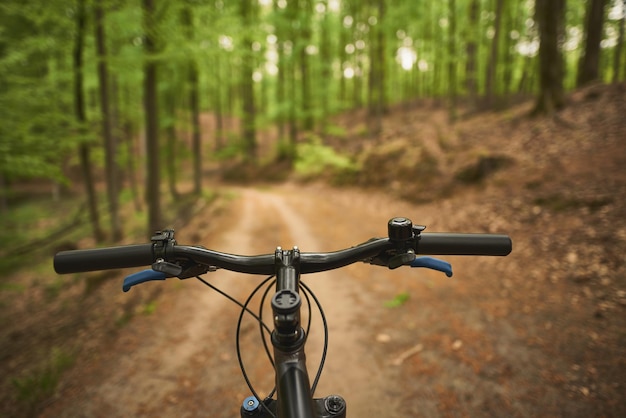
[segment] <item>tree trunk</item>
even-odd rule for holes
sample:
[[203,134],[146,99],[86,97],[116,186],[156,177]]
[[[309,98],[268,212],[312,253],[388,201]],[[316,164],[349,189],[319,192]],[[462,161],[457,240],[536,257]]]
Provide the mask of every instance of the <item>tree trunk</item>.
[[142,209],[142,200],[140,196],[139,188],[138,184],[139,182],[137,178],[138,174],[136,169],[135,158],[137,154],[137,147],[134,143],[135,134],[132,123],[127,119],[123,124],[123,129],[128,157],[126,161],[126,165],[127,177],[130,183],[131,193],[133,197],[134,209],[139,213]]
[[455,122],[457,115],[456,103],[457,99],[457,62],[458,58],[456,52],[456,4],[455,0],[448,0],[448,13],[449,17],[448,36],[448,116],[450,122]]
[[[78,0],[76,18],[76,30],[73,60],[74,84],[74,94],[75,114],[82,131],[82,128],[86,121],[84,93],[83,86],[83,61],[84,41],[86,21],[85,0]],[[93,235],[96,242],[100,242],[104,241],[104,234],[101,228],[95,188],[91,169],[90,146],[83,138],[79,147],[79,155],[84,187],[87,198],[89,217]]]
[[539,27],[540,44],[539,51],[539,78],[540,88],[533,114],[551,114],[565,106],[565,96],[563,87],[564,67],[563,57],[559,45],[559,34],[564,21],[565,0],[536,0],[535,7],[535,19]]
[[[253,50],[252,48],[253,40],[248,30],[244,33],[243,46],[244,54],[241,65],[241,72],[242,120],[242,135],[244,143],[245,155],[248,160],[255,161],[257,156],[256,129],[256,120],[255,97],[253,76],[254,68]],[[245,28],[250,28],[253,20],[254,10],[255,5],[250,0],[241,0],[240,5],[240,16]]]
[[580,87],[598,79],[599,75],[600,49],[600,43],[602,39],[604,15],[604,9],[606,4],[606,0],[590,0],[588,4],[585,21],[585,44],[584,51],[579,60],[577,80],[577,86]]
[[348,95],[346,78],[344,75],[344,71],[349,61],[348,55],[346,51],[346,46],[349,42],[350,31],[344,26],[344,22],[347,16],[350,16],[350,8],[348,2],[342,2],[341,9],[339,35],[338,54],[340,61],[340,70],[339,91],[340,107],[342,110],[349,106],[349,95]]
[[[4,175],[2,171],[0,171],[0,214],[4,214],[8,213],[8,188],[6,180]],[[6,219],[4,216],[2,220]]]
[[286,106],[288,98],[287,94],[289,90],[287,84],[290,79],[288,75],[289,68],[288,61],[288,57],[285,53],[285,47],[289,34],[290,21],[286,18],[285,13],[279,6],[279,0],[273,2],[275,32],[277,39],[276,43],[277,61],[276,94],[276,102],[278,107],[278,111],[276,117],[276,123],[279,145],[276,157],[277,161],[286,161],[292,164],[294,155],[293,143],[287,138],[288,128],[287,124],[289,117],[288,113],[290,106]]
[[218,53],[214,62],[215,80],[214,98],[213,103],[214,103],[215,121],[216,125],[215,130],[215,150],[221,150],[223,147],[225,142],[224,135],[225,130],[224,121],[224,112],[222,96],[222,91],[221,60]]
[[504,0],[497,0],[496,6],[494,28],[494,36],[492,40],[491,47],[485,82],[485,106],[488,108],[492,108],[494,101],[496,77],[496,72],[498,61],[498,53],[501,28],[502,14],[503,12]]
[[167,176],[167,185],[171,196],[174,201],[180,196],[177,189],[177,143],[176,120],[174,115],[176,115],[176,95],[179,90],[177,85],[175,84],[169,88],[165,97],[165,102],[164,107],[169,115],[166,119],[167,123],[164,130],[166,138],[165,146],[166,150],[166,160],[165,164]]
[[321,23],[320,46],[320,61],[321,65],[320,74],[321,78],[319,82],[320,86],[319,91],[320,114],[319,131],[324,135],[327,130],[327,115],[329,115],[333,106],[331,102],[330,90],[332,77],[332,65],[333,61],[331,47],[331,41],[329,35],[331,23],[329,20],[329,12],[326,10],[323,15]]
[[105,31],[104,26],[105,15],[102,3],[102,0],[97,0],[94,6],[95,18],[95,27],[96,49],[98,60],[97,67],[99,87],[103,135],[105,154],[105,168],[109,211],[111,222],[111,232],[113,241],[119,241],[122,237],[121,225],[119,217],[118,202],[118,189],[116,159],[116,148],[115,139],[112,133],[110,109],[109,96],[109,90]]
[[374,3],[377,10],[377,23],[370,28],[370,65],[368,83],[368,113],[371,119],[370,133],[377,136],[382,130],[382,120],[386,105],[385,100],[385,69],[386,65],[385,48],[385,35],[383,25],[386,10],[385,5],[385,0],[378,0]]
[[151,237],[154,232],[163,229],[160,201],[160,172],[159,149],[158,111],[157,98],[157,64],[155,60],[155,54],[157,50],[155,35],[156,26],[154,0],[143,0],[143,26],[145,37],[144,84],[144,98],[145,128],[147,155],[147,170],[146,183],[148,211],[148,233]]
[[299,55],[301,90],[301,106],[303,116],[302,123],[302,127],[304,131],[311,131],[314,129],[313,104],[313,98],[311,92],[311,69],[309,55],[307,51],[307,47],[311,41],[311,23],[312,5],[310,0],[299,0],[299,17],[300,25],[299,38],[296,42],[298,45]]
[[467,58],[465,70],[465,85],[470,100],[471,106],[476,106],[477,96],[478,96],[477,75],[477,62],[478,48],[477,35],[478,31],[479,0],[471,0],[469,7],[468,23],[467,28],[467,33],[466,52]]
[[[199,196],[202,191],[202,151],[200,122],[199,89],[199,76],[197,64],[194,58],[190,58],[188,64],[188,75],[187,80],[192,132],[193,171],[194,187],[194,193]],[[194,29],[192,11],[190,5],[185,5],[181,13],[181,20],[185,28],[187,40],[192,43],[194,39]]]
[[514,52],[514,41],[510,34],[513,29],[521,26],[521,22],[518,17],[519,11],[519,7],[516,5],[510,5],[505,15],[504,33],[507,34],[504,38],[504,45],[503,52],[501,55],[501,61],[503,61],[502,82],[500,93],[501,92],[506,101],[510,96],[513,90],[512,89],[513,73],[516,65],[520,65],[519,61],[517,60],[518,54]]
[[296,153],[297,140],[299,134],[298,130],[297,111],[297,91],[296,84],[297,78],[295,61],[292,56],[289,63],[289,109],[288,122],[290,151],[291,155],[290,158],[296,158]]
[[[615,47],[614,53],[613,70],[613,75],[612,82],[615,83],[619,82],[620,78],[621,60],[625,34],[626,24],[626,2],[624,0],[622,10],[622,16],[619,22],[619,27],[617,43]],[[626,65],[624,65],[624,72],[623,77],[626,77]]]

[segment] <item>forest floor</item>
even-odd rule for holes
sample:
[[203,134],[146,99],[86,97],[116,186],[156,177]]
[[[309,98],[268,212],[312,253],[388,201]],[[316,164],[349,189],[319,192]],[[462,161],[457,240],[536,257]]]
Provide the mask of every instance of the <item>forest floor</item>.
[[[393,109],[384,121],[382,134],[376,138],[363,137],[364,115],[356,112],[333,121],[346,130],[346,135],[328,140],[337,150],[356,154],[365,171],[336,188],[321,182],[250,185],[216,184],[221,196],[209,205],[197,207],[191,220],[176,232],[179,242],[250,255],[298,245],[302,251],[332,251],[385,235],[388,218],[405,215],[432,231],[508,233],[513,239],[513,253],[506,257],[446,257],[456,270],[452,280],[433,272],[359,265],[303,278],[322,302],[330,329],[329,356],[316,395],[341,394],[348,402],[348,415],[354,417],[626,417],[626,85],[615,86],[595,86],[571,94],[570,106],[553,118],[527,119],[531,103],[523,103],[504,111],[466,115],[450,126],[445,110],[419,104]],[[121,293],[122,272],[56,277],[46,268],[18,271],[4,278],[0,299],[0,416],[77,417],[178,416],[234,417],[248,392],[238,367],[235,346],[235,328],[240,309],[194,279],[152,283]],[[242,354],[256,389],[264,394],[272,388],[271,370],[259,343],[257,326],[248,319],[242,329]],[[219,271],[205,278],[242,301],[259,282],[258,278]],[[308,353],[309,367],[315,370],[321,351],[321,323],[315,314]],[[53,287],[41,285],[48,278],[57,284]]]

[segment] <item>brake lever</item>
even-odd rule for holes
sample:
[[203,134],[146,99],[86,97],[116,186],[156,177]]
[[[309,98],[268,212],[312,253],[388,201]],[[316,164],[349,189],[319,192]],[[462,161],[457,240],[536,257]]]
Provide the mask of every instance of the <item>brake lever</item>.
[[216,271],[218,267],[212,266],[206,266],[193,263],[186,266],[182,266],[177,264],[167,262],[163,260],[159,260],[152,264],[152,269],[149,269],[129,275],[124,280],[122,288],[124,292],[128,292],[133,286],[150,281],[163,280],[173,277],[177,277],[181,280],[202,275],[208,272]]
[[411,267],[422,267],[427,268],[445,273],[447,277],[452,277],[453,273],[451,264],[443,260],[431,257],[425,256],[420,257],[416,257],[410,264]]
[[164,272],[155,271],[151,269],[147,269],[130,275],[125,278],[123,284],[122,288],[124,292],[129,292],[130,288],[134,286],[148,281],[160,280],[164,280],[168,277]]

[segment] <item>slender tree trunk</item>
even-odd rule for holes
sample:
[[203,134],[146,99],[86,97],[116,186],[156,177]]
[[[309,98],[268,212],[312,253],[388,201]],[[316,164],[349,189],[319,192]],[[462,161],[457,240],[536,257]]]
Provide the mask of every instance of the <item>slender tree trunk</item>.
[[600,43],[602,39],[604,15],[604,9],[606,4],[606,0],[589,0],[585,21],[585,44],[584,51],[580,58],[578,67],[577,82],[578,87],[582,86],[598,79],[599,75],[600,49]]
[[504,0],[497,0],[496,5],[494,28],[494,36],[491,43],[491,49],[488,64],[485,82],[485,104],[487,108],[493,107],[495,93],[496,75],[498,60],[498,53],[500,37],[502,16],[504,3]]
[[[199,196],[202,191],[202,153],[199,98],[199,74],[197,64],[194,58],[189,58],[188,67],[187,83],[190,111],[191,115],[193,162],[194,193]],[[194,39],[194,27],[191,6],[186,3],[181,12],[181,20],[186,32],[187,41],[192,42]]]
[[[6,180],[4,175],[2,171],[0,171],[0,213],[5,214],[8,212],[8,188]],[[5,219],[3,216],[3,220]]]
[[312,5],[310,0],[300,0],[298,4],[299,8],[298,10],[300,27],[299,38],[296,42],[298,47],[300,70],[301,93],[302,127],[304,131],[312,131],[314,127],[313,106],[314,108],[313,98],[311,92],[311,68],[309,56],[307,51],[307,47],[311,41],[311,23]]
[[347,30],[343,26],[343,21],[340,30],[339,53],[340,63],[341,67],[340,68],[339,95],[341,106],[340,104],[341,110],[345,108],[349,102],[346,84],[346,78],[344,74],[345,67],[348,61],[348,57],[346,52],[345,47],[348,41]]
[[134,208],[136,212],[140,212],[142,209],[142,200],[140,196],[139,188],[138,184],[139,182],[137,178],[138,174],[136,169],[135,158],[134,158],[137,154],[134,138],[136,137],[132,124],[130,120],[126,120],[123,125],[123,130],[125,138],[125,142],[128,156],[126,163],[127,178],[128,178],[133,198]]
[[372,124],[370,128],[370,133],[377,136],[382,130],[382,120],[385,109],[385,68],[386,64],[385,53],[385,36],[383,28],[383,23],[386,11],[385,4],[385,0],[377,0],[375,4],[377,11],[377,21],[376,25],[370,28],[370,65],[368,83],[368,113],[371,118]]
[[[74,81],[74,96],[75,112],[76,118],[81,128],[86,122],[84,93],[83,86],[83,61],[84,41],[86,21],[85,0],[78,0],[76,18],[76,32],[73,59]],[[104,234],[101,228],[95,188],[92,172],[90,146],[84,139],[79,146],[79,155],[84,187],[87,198],[89,217],[93,235],[96,242],[100,242],[104,241]]]
[[[242,137],[244,142],[245,154],[246,158],[251,161],[255,161],[257,157],[256,128],[256,119],[255,96],[253,76],[254,68],[254,59],[252,46],[253,40],[247,30],[244,35],[243,43],[244,47],[244,54],[241,65],[241,78],[242,116]],[[240,17],[244,27],[250,28],[253,22],[255,5],[250,0],[241,0],[240,5]]]
[[539,64],[540,90],[533,113],[538,114],[543,113],[550,114],[565,106],[565,97],[563,85],[564,69],[563,57],[559,45],[559,35],[564,22],[565,0],[536,0],[535,7],[535,19],[539,26],[540,43],[539,54]]
[[457,68],[456,37],[456,4],[455,0],[448,0],[449,15],[448,38],[448,108],[448,114],[450,122],[456,121],[457,115]]
[[165,97],[165,102],[164,107],[170,116],[166,118],[167,122],[165,129],[166,143],[165,141],[166,155],[166,159],[165,164],[167,176],[167,184],[171,196],[175,201],[179,196],[177,188],[177,143],[176,120],[174,116],[176,113],[176,95],[179,90],[177,85],[175,84],[169,88]]
[[95,27],[96,49],[98,60],[98,76],[103,135],[105,154],[105,169],[107,182],[107,193],[111,223],[111,228],[112,240],[119,241],[122,237],[121,225],[119,217],[118,202],[118,188],[116,159],[116,148],[115,139],[112,132],[109,95],[109,86],[107,62],[106,43],[104,24],[105,15],[103,7],[102,0],[96,0],[94,7],[95,17]]
[[155,54],[157,50],[157,42],[155,33],[156,25],[154,0],[143,0],[143,26],[145,37],[144,84],[144,102],[147,160],[147,174],[146,183],[148,211],[148,234],[150,235],[163,228],[160,200],[160,179],[159,140],[157,92],[157,64],[155,60]]
[[[613,69],[613,75],[612,82],[617,83],[620,79],[620,74],[622,54],[623,47],[625,35],[626,25],[626,0],[624,0],[622,8],[622,16],[618,24],[619,24],[618,37],[614,52]],[[626,65],[624,65],[624,76],[626,79]]]
[[276,93],[276,98],[279,109],[277,117],[278,137],[280,142],[284,139],[286,130],[285,125],[285,116],[286,84],[286,73],[287,67],[285,62],[286,58],[284,54],[284,42],[282,37],[279,37],[277,42],[278,64],[277,84]]
[[520,64],[516,59],[518,54],[513,52],[513,40],[510,35],[510,31],[514,28],[518,27],[518,20],[516,15],[518,12],[518,5],[510,5],[505,15],[506,19],[504,26],[504,33],[508,35],[504,37],[504,45],[503,52],[501,55],[501,59],[503,62],[502,85],[500,90],[506,101],[512,92],[511,84],[512,86],[513,73],[515,66]]
[[295,158],[296,154],[297,139],[299,134],[298,129],[297,110],[297,80],[295,60],[291,57],[289,61],[289,102],[290,104],[289,108],[288,123],[291,158]]
[[[298,78],[297,51],[297,45],[293,45],[291,53],[286,63],[288,83],[288,101],[289,105],[288,122],[289,148],[289,153],[288,157],[295,160],[297,149],[297,142],[299,134],[298,118],[297,111],[299,105],[297,83]],[[287,3],[286,13],[287,21],[289,25],[288,36],[290,40],[295,40],[298,34],[295,27],[298,17],[298,5],[296,1],[291,1]],[[285,42],[286,38],[281,41]]]
[[478,95],[477,80],[477,61],[478,49],[477,34],[478,32],[479,0],[471,0],[469,8],[467,31],[466,53],[467,57],[465,70],[466,74],[465,84],[470,101],[472,106],[475,107],[476,105]]
[[288,72],[289,67],[287,63],[288,57],[285,52],[285,45],[289,35],[289,23],[285,16],[285,12],[279,7],[279,0],[273,2],[275,32],[277,39],[276,43],[277,59],[276,101],[278,106],[278,111],[276,117],[276,125],[279,144],[278,151],[277,160],[292,163],[294,154],[291,141],[287,137],[287,125],[288,117],[287,96],[288,88],[287,83],[289,79]]
[[327,115],[330,114],[332,106],[330,102],[331,98],[329,93],[331,80],[333,80],[332,73],[332,60],[331,41],[329,35],[331,24],[329,20],[329,14],[327,10],[325,10],[321,23],[320,46],[320,66],[321,64],[320,75],[321,79],[319,83],[320,85],[319,103],[321,103],[321,109],[319,126],[319,130],[323,135],[326,132],[328,123],[327,122]]
[[215,129],[215,149],[220,151],[223,147],[225,142],[224,135],[225,131],[223,102],[222,95],[222,90],[221,59],[218,53],[214,62],[215,72],[215,85],[213,102],[214,106],[216,128]]

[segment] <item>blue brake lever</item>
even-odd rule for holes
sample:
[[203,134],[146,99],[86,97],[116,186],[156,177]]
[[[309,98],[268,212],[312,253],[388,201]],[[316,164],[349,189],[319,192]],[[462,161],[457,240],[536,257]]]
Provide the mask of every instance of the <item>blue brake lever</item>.
[[418,257],[413,260],[410,265],[412,267],[422,267],[440,271],[445,273],[447,277],[452,277],[453,273],[451,264],[443,260],[431,257],[423,256],[422,257]]
[[159,280],[164,280],[168,277],[165,273],[152,270],[153,269],[149,269],[129,275],[125,278],[123,284],[123,291],[128,292],[132,286],[140,284],[148,281]]

